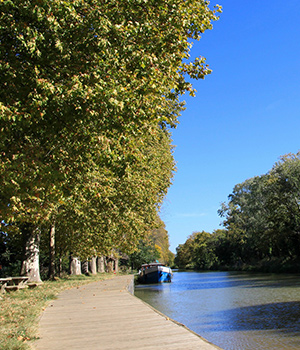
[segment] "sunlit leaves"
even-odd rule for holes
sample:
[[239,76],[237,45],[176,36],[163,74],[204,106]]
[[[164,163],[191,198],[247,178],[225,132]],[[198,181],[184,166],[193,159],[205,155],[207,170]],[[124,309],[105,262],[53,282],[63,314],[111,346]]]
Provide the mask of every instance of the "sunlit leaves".
[[278,258],[299,256],[299,246],[300,212],[299,208],[300,188],[300,180],[299,175],[300,166],[299,153],[282,156],[279,162],[275,164],[271,170],[266,174],[249,179],[235,186],[233,192],[229,197],[228,203],[222,207],[219,213],[225,217],[224,225],[235,242],[241,256],[245,260],[250,260],[254,255],[258,259],[275,257]]
[[194,94],[193,87],[187,79],[201,79],[211,72],[202,57],[188,63],[191,46],[189,39],[198,40],[205,29],[211,29],[213,20],[217,20],[218,8],[211,10],[207,1],[125,0],[79,0],[73,1],[47,0],[0,1],[0,87],[3,93],[0,99],[0,134],[1,157],[0,161],[1,219],[8,223],[33,222],[45,227],[53,216],[57,217],[57,234],[77,252],[87,256],[93,248],[100,252],[115,247],[130,251],[155,220],[157,211],[171,182],[174,166],[170,136],[166,129],[178,125],[178,117],[185,106],[178,97],[186,92]]

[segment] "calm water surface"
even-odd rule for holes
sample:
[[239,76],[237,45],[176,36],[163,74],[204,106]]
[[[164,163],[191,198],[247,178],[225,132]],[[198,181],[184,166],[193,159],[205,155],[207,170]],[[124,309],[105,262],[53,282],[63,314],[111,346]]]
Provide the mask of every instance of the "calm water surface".
[[172,283],[156,285],[136,286],[135,295],[176,321],[181,322],[200,335],[222,348],[228,350],[289,349],[300,349],[300,275],[252,274],[225,272],[210,272],[206,273],[188,272],[174,272]]

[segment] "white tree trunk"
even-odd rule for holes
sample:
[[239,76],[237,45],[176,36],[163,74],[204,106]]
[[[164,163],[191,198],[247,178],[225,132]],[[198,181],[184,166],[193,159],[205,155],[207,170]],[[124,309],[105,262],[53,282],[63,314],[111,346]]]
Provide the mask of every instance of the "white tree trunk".
[[81,264],[80,260],[76,257],[71,257],[70,260],[70,274],[73,275],[81,275]]
[[96,265],[97,257],[95,256],[94,255],[91,259],[90,263],[89,264],[91,274],[95,274],[93,275],[97,274],[97,263]]
[[40,283],[41,281],[40,275],[39,260],[39,249],[40,237],[41,233],[40,228],[34,227],[30,228],[31,232],[29,232],[29,236],[25,244],[25,256],[23,262],[22,261],[21,275],[25,275],[29,277],[29,282],[36,282]]
[[99,273],[104,273],[105,271],[105,263],[104,256],[100,256],[99,258],[98,256],[97,263],[97,269]]

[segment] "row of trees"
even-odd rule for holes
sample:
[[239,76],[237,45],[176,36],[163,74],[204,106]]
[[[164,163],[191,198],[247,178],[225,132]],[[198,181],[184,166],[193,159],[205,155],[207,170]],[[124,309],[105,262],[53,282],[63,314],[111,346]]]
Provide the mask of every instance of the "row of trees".
[[157,220],[156,228],[152,229],[147,237],[143,239],[139,242],[137,251],[129,256],[129,261],[132,269],[139,269],[143,263],[148,263],[153,262],[159,259],[160,262],[173,267],[174,261],[174,255],[169,249],[169,236],[167,231],[166,231],[164,222],[158,217]]
[[210,72],[203,57],[188,61],[192,38],[198,40],[204,31],[211,28],[220,8],[210,10],[208,1],[146,0],[78,0],[74,1],[48,0],[5,0],[0,2],[0,146],[0,211],[1,232],[4,248],[9,241],[22,242],[24,253],[22,272],[30,276],[31,280],[39,280],[39,249],[41,239],[49,242],[50,277],[55,275],[55,255],[66,256],[71,252],[83,260],[93,256],[111,255],[112,249],[131,254],[149,230],[154,227],[160,205],[171,183],[175,169],[169,128],[177,126],[177,119],[184,105],[178,98],[186,92],[195,93],[188,78],[203,78]]
[[[63,254],[58,250],[54,258],[54,263],[57,276],[61,277],[67,273],[72,275],[102,273],[106,272],[136,270],[144,263],[149,263],[157,260],[168,265],[173,265],[174,261],[174,255],[169,249],[169,236],[164,223],[158,216],[154,228],[148,232],[146,236],[140,240],[134,252],[129,254],[124,253],[116,249],[112,249],[109,256],[92,256],[87,259],[67,251]],[[16,275],[20,273],[23,256],[23,235],[16,235],[13,239],[4,232],[0,232],[0,255],[1,259],[0,276],[11,275]],[[51,237],[48,235],[41,235],[39,259],[39,265],[41,278],[49,278],[50,271],[49,267],[51,259],[49,255],[49,241]],[[59,250],[60,245],[56,245]]]
[[267,269],[298,271],[300,264],[300,151],[299,153],[282,156],[268,173],[248,179],[242,183],[236,185],[227,203],[223,203],[219,211],[219,215],[224,218],[224,230],[217,230],[211,234],[204,232],[195,233],[182,245],[178,247],[176,260],[181,267],[189,267],[202,269],[223,267]]

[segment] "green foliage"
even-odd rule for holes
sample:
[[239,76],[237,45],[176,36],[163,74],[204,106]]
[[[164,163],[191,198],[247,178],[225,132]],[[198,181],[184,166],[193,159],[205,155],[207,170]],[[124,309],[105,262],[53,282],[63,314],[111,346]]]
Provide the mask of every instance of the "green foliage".
[[169,128],[176,126],[184,104],[178,98],[186,92],[195,94],[189,79],[203,78],[210,72],[202,56],[189,63],[190,39],[198,40],[204,31],[212,28],[212,24],[221,10],[219,6],[211,10],[207,1],[91,0],[62,1],[58,0],[6,0],[0,2],[0,86],[2,93],[0,99],[0,222],[10,224],[2,229],[12,238],[23,223],[43,228],[46,235],[52,222],[56,221],[57,247],[61,254],[71,250],[83,258],[99,253],[106,254],[114,248],[130,253],[155,222],[157,212],[170,184],[175,170]]
[[300,153],[284,155],[280,159],[267,174],[251,178],[235,186],[228,202],[222,204],[218,214],[225,219],[223,223],[225,230],[216,230],[213,234],[195,233],[182,245],[177,248],[176,262],[181,267],[188,267],[201,269],[214,268],[251,269],[265,271],[285,271],[298,272],[300,259]]
[[155,228],[153,228],[150,232],[150,236],[152,239],[154,243],[156,248],[159,252],[159,261],[169,266],[172,266],[174,262],[174,255],[169,249],[170,245],[168,232],[165,227],[165,223],[158,217],[157,218]]
[[160,254],[153,241],[144,239],[138,244],[137,251],[131,254],[130,257],[129,262],[133,270],[136,270],[140,268],[142,264],[154,262],[160,258]]
[[299,209],[300,187],[300,153],[282,156],[279,162],[275,164],[267,174],[247,180],[244,183],[236,185],[232,194],[230,195],[228,204],[224,205],[220,213],[225,216],[224,224],[231,236],[237,237],[236,243],[239,250],[238,257],[248,264],[252,259],[256,260],[268,258],[295,258],[299,257],[300,253],[299,245],[300,241],[300,213]]
[[142,264],[149,263],[159,260],[159,262],[163,263],[169,266],[172,266],[174,262],[174,255],[169,249],[169,238],[168,233],[165,228],[165,225],[161,219],[157,215],[155,226],[152,230],[149,231],[147,236],[140,241],[136,251],[130,255],[129,261],[133,269],[137,269],[141,267]]
[[195,265],[194,266],[193,255],[193,246],[194,234],[190,236],[189,236],[185,243],[180,245],[176,248],[175,265],[179,267],[180,268],[184,268],[189,269],[189,268],[193,269]]
[[195,232],[191,235],[190,235],[185,243],[177,247],[177,253],[175,259],[175,264],[180,268],[187,269],[204,270],[208,270],[216,266],[217,258],[215,251],[215,239],[214,235],[204,231],[200,232]]

